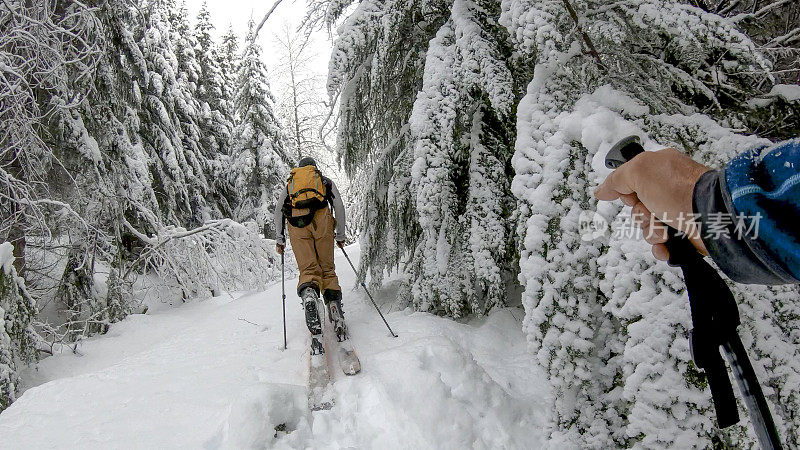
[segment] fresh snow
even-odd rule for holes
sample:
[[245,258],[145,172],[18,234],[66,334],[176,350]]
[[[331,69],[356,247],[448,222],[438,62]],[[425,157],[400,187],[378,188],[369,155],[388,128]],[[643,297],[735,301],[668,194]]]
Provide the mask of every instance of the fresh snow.
[[[364,367],[360,375],[347,377],[336,370],[331,389],[336,403],[331,411],[307,411],[306,386],[308,333],[294,288],[298,279],[286,280],[288,350],[283,350],[280,283],[262,291],[220,296],[147,315],[133,315],[112,326],[107,334],[83,341],[76,354],[69,352],[44,359],[24,376],[32,386],[0,416],[0,433],[3,449],[58,447],[69,448],[338,448],[343,447],[366,448],[537,448],[543,445],[547,382],[527,350],[519,322],[524,312],[514,308],[498,309],[487,317],[463,323],[408,309],[390,312],[385,316],[400,337],[392,338],[362,291],[354,291],[355,279],[341,253],[337,250],[337,265],[345,293],[344,308],[352,339]],[[375,296],[384,311],[390,311],[398,282],[389,281]],[[346,248],[355,260],[360,255],[358,246]],[[274,431],[279,424],[285,424],[287,433]]]
[[794,102],[800,100],[800,85],[776,84],[772,88],[768,95],[771,96],[779,96],[784,98],[788,102]]
[[12,265],[14,260],[13,251],[13,245],[9,242],[0,243],[0,266],[3,270],[6,275],[10,274]]

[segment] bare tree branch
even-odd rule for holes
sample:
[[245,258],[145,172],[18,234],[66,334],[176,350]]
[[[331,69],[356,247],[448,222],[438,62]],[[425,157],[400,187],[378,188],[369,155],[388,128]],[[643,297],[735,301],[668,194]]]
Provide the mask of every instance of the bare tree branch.
[[261,29],[274,11],[277,7],[283,0],[276,0],[276,1],[271,8],[265,15],[254,31],[252,37],[252,42],[256,42],[255,41]]
[[766,14],[772,10],[780,7],[787,4],[794,2],[798,0],[779,0],[765,6],[758,10],[751,13],[745,13],[739,14],[730,18],[731,22],[737,23],[743,20],[748,19],[753,19],[758,18]]

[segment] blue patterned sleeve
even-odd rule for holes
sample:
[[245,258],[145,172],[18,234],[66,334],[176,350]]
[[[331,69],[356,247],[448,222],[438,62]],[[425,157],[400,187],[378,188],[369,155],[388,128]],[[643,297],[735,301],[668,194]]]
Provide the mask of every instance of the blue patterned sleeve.
[[701,230],[715,227],[711,222],[725,215],[727,234],[721,237],[717,232],[715,236],[703,235],[703,240],[713,259],[733,280],[744,283],[765,284],[800,283],[800,138],[765,147],[752,149],[739,155],[731,161],[723,171],[711,171],[703,175],[694,188],[694,206],[701,222]]

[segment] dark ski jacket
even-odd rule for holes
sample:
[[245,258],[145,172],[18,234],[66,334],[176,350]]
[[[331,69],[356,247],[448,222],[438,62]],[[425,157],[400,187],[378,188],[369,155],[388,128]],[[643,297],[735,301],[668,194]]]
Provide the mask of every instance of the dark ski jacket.
[[701,176],[694,189],[693,208],[701,223],[702,239],[710,255],[721,269],[735,282],[750,284],[781,284],[800,283],[800,137],[770,146],[755,148],[738,155],[722,170],[712,170]]

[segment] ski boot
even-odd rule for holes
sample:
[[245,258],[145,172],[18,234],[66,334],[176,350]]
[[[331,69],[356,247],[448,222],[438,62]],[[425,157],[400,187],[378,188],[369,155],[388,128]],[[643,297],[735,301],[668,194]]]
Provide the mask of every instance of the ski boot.
[[328,309],[329,315],[338,341],[341,342],[345,341],[348,337],[347,329],[343,317],[342,302],[341,304],[342,294],[340,290],[325,290],[324,293],[323,298]]
[[324,347],[322,341],[322,325],[317,308],[318,295],[316,291],[313,287],[306,287],[300,293],[304,308],[307,326],[312,336],[311,345],[311,355],[325,354]]

